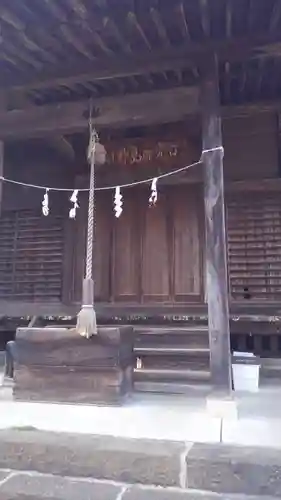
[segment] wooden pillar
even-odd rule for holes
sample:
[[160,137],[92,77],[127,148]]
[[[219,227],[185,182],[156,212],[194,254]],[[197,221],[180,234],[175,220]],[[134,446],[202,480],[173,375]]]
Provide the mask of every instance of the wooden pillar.
[[4,142],[2,141],[0,141],[0,214],[1,216],[2,202],[3,186],[3,182],[1,179],[2,176],[4,176]]
[[[3,186],[3,181],[1,181],[1,177],[4,176],[4,143],[0,138],[0,214],[1,216],[2,206]],[[8,99],[9,97],[8,92],[4,91],[0,91],[0,112],[3,112],[7,110],[8,103]]]
[[203,67],[201,87],[202,123],[203,143],[204,183],[205,222],[206,240],[206,279],[208,310],[208,317],[210,348],[210,360],[212,381],[214,389],[226,392],[231,392],[231,367],[229,321],[228,286],[225,216],[223,168],[223,154],[220,111],[218,79],[217,74],[217,59],[215,55],[210,57]]

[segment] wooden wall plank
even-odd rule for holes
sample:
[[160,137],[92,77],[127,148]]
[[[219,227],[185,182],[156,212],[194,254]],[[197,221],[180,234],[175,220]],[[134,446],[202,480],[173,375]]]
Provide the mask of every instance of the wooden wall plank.
[[278,177],[278,148],[276,128],[276,115],[273,113],[264,113],[256,116],[252,116],[223,121],[223,135],[225,152],[224,163],[224,171],[226,180],[258,179]]
[[113,244],[112,267],[112,296],[113,300],[122,301],[137,301],[140,296],[140,257],[140,243],[138,221],[139,204],[138,191],[129,189],[131,190],[126,190],[124,201],[124,210],[120,218],[116,219],[112,213],[113,223]]
[[199,199],[203,206],[203,195],[200,189],[195,187],[185,186],[184,188],[180,187],[173,190],[173,215],[174,237],[174,299],[177,301],[184,301],[193,300],[197,297],[199,299],[202,293],[202,240],[200,232],[199,207]]
[[76,303],[81,304],[82,296],[82,284],[85,271],[85,261],[86,229],[87,213],[88,193],[84,192],[79,194],[79,208],[77,212],[76,220],[72,221],[73,225],[74,237],[73,263],[72,272],[72,302]]
[[[95,225],[94,261],[94,269],[93,273],[95,288],[95,296],[96,300],[109,301],[111,294],[111,273],[112,251],[112,199],[110,195],[108,196],[102,192],[98,192],[96,196]],[[86,220],[84,224],[88,224]]]
[[281,201],[278,193],[244,193],[233,195],[228,198],[227,208],[228,248],[228,257],[231,291],[232,299],[249,301],[258,300],[280,301],[281,295]]
[[172,235],[168,235],[167,214],[167,195],[161,192],[156,206],[148,207],[148,195],[144,192],[143,201],[143,216],[142,239],[142,260],[141,264],[142,270],[142,287],[143,301],[160,301],[169,300],[171,293],[169,286],[169,270],[168,237]]

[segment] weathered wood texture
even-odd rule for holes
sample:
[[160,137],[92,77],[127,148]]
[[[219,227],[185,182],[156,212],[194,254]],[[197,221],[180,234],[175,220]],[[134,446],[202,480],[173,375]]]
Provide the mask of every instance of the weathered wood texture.
[[[202,296],[202,248],[201,239],[202,211],[201,206],[202,194],[199,188],[183,186],[179,187],[161,188],[159,192],[159,199],[155,207],[149,207],[148,200],[150,193],[147,189],[138,190],[132,189],[124,190],[124,211],[120,219],[115,219],[113,211],[113,201],[110,195],[106,197],[103,193],[97,193],[96,226],[95,285],[96,299],[100,301],[115,301],[148,302],[199,301]],[[76,243],[74,268],[74,300],[81,301],[81,282],[83,265],[81,261],[84,252],[85,230],[86,218],[80,214],[80,222],[76,224],[80,235]],[[185,271],[181,272],[183,264]],[[184,258],[188,254],[188,261]]]
[[281,295],[281,202],[279,193],[252,193],[248,191],[233,195],[228,197],[227,210],[228,245],[228,255],[230,286],[230,293],[232,298],[238,300],[252,301],[257,300],[273,300],[280,301]]
[[211,57],[209,61],[203,69],[201,88],[202,121],[203,125],[202,137],[203,141],[203,159],[205,170],[205,192],[204,196],[205,206],[206,250],[206,269],[207,277],[206,281],[208,308],[208,319],[210,346],[210,361],[212,380],[216,389],[231,390],[230,338],[229,327],[228,284],[226,247],[227,243],[226,238],[223,169],[223,158],[222,141],[218,82],[217,77],[217,61],[215,57]]
[[[196,87],[180,87],[172,90],[163,90],[135,95],[125,95],[117,97],[102,98],[93,100],[95,126],[100,128],[105,127],[133,126],[154,124],[178,121],[188,115],[198,111],[198,92]],[[75,132],[88,129],[89,101],[73,103],[63,103],[55,105],[41,106],[35,106],[27,110],[14,110],[4,113],[0,111],[0,139],[6,138],[43,137],[47,134],[52,135]]]
[[[1,140],[0,143],[0,177],[4,175],[4,144]],[[0,214],[1,216],[2,207],[3,189],[3,183],[0,178]]]
[[[42,186],[52,187],[73,188],[75,175],[74,168],[62,159],[57,157],[54,151],[41,140],[36,140],[32,141],[19,141],[15,144],[10,142],[5,145],[5,176],[10,179],[21,182],[29,183]],[[41,208],[44,190],[24,187],[7,183],[4,183],[3,190],[3,210],[19,210]],[[50,190],[49,197],[50,212],[57,208],[63,208],[71,205],[69,201],[69,193],[57,193]]]
[[259,115],[232,119],[222,121],[223,139],[223,143],[225,152],[224,161],[224,173],[226,181],[245,180],[269,178],[278,176],[278,148],[276,118],[274,112],[270,113],[263,113]]
[[[158,86],[159,77],[169,84],[198,78],[197,65],[201,55],[214,49],[223,61],[244,60],[265,52],[278,53],[280,17],[276,3],[256,0],[254,10],[251,2],[245,1],[226,3],[183,0],[179,3],[136,0],[133,4],[123,0],[111,3],[98,1],[66,4],[55,4],[49,0],[42,0],[35,10],[29,5],[6,4],[0,12],[3,29],[1,73],[1,87],[29,84],[28,90],[38,90],[42,86],[42,95],[50,99],[55,95],[63,96],[82,92],[103,92],[112,85],[115,92],[126,89],[128,80],[132,80],[132,87]],[[254,75],[264,74],[260,69],[266,64],[250,64]],[[226,75],[231,84],[237,77],[237,72],[231,67]],[[243,75],[239,88],[247,89],[247,74]],[[175,60],[180,58],[186,76],[181,74]],[[137,77],[143,74],[142,85]],[[77,73],[81,75],[81,79],[74,78]],[[258,90],[264,86],[257,83]],[[170,64],[163,64],[166,58]],[[112,77],[113,83],[107,82]],[[191,61],[193,65],[189,71]]]
[[64,223],[62,215],[56,214],[43,218],[39,211],[22,211],[3,212],[0,221],[0,296],[2,300],[45,301],[56,302],[62,300],[62,274],[64,255]]
[[15,363],[14,370],[14,399],[19,400],[98,404],[118,404],[131,393],[133,385],[133,368],[134,364],[133,347],[134,340],[132,326],[117,328],[98,328],[98,335],[88,340],[77,335],[76,330],[46,328],[18,329],[13,349]]
[[[113,214],[112,191],[98,196],[97,211],[97,251],[95,256],[97,301],[126,303],[179,302],[193,302],[203,300],[203,276],[204,270],[202,216],[203,195],[199,186],[166,186],[159,184],[159,201],[155,208],[148,209],[149,185],[138,191],[128,189],[124,190],[124,210],[120,219],[116,220]],[[42,302],[42,311],[46,311],[46,305],[51,299],[55,312],[66,310],[61,304],[79,303],[81,299],[81,278],[84,272],[85,232],[87,201],[79,195],[80,206],[76,221],[68,221],[69,195],[50,192],[51,215],[47,218],[42,217],[40,209],[44,191],[3,184],[3,216],[0,222],[0,294],[4,300],[24,300],[29,312],[33,301]],[[250,285],[253,300],[262,298],[276,300],[279,296],[279,247],[278,232],[279,216],[278,193],[274,199],[274,216],[271,222],[273,199],[261,201],[263,217],[255,217],[254,231],[251,212],[256,211],[257,205],[248,192],[237,200],[231,196],[229,203],[230,268],[232,297],[244,301],[243,288]],[[228,190],[240,192],[244,189],[281,190],[279,179],[275,178],[278,169],[277,158],[276,122],[272,114],[264,113],[258,117],[224,121],[225,161],[224,173],[227,181],[238,180],[235,184],[227,182]],[[14,179],[26,182],[73,188],[74,184],[74,171],[54,157],[41,141],[33,141],[28,144],[18,143],[17,148],[5,143],[5,174]],[[150,167],[144,163],[129,165],[123,168],[114,164],[105,166],[97,175],[99,184],[116,184],[152,176],[160,171],[191,163],[200,157],[195,138],[189,143],[193,128],[189,122],[185,148],[179,147],[179,155],[166,160],[154,158]],[[159,129],[154,130],[154,137],[111,141],[109,151],[122,150],[123,144],[136,145],[143,151],[155,146],[157,152],[157,141],[169,139],[181,142],[183,126],[177,125],[159,136]],[[253,252],[263,254],[263,261],[258,263],[257,274],[250,279],[249,272]],[[202,166],[196,166],[186,173],[192,176],[187,183],[202,178]],[[242,203],[248,214],[241,228],[237,206]],[[172,176],[167,180],[182,183],[183,176]],[[252,236],[260,249],[250,250]],[[57,243],[59,243],[60,261],[56,260]],[[272,177],[271,181],[254,180],[261,177]],[[268,242],[268,232],[274,229],[274,233]],[[52,287],[53,277],[56,281],[56,293]],[[246,142],[243,147],[238,146],[244,137]],[[271,252],[276,252],[273,265]],[[60,231],[55,229],[59,219]],[[50,244],[50,233],[54,243]],[[239,179],[249,179],[241,183]],[[266,248],[271,241],[271,248]],[[21,306],[17,311],[24,311]],[[239,157],[237,162],[234,153]]]
[[[50,212],[48,217],[43,217],[41,209],[44,190],[30,188],[4,183],[3,189],[2,214],[0,221],[0,296],[2,300],[21,300],[25,302],[43,302],[58,303],[67,301],[66,285],[71,274],[71,263],[68,258],[72,251],[73,246],[69,234],[68,210],[71,206],[68,193],[49,192],[49,204]],[[7,147],[7,163],[5,167],[5,176],[17,181],[49,186],[62,187],[74,187],[74,176],[72,170],[63,163],[59,163],[53,155],[40,144],[35,143],[27,145],[19,144],[17,148]]]

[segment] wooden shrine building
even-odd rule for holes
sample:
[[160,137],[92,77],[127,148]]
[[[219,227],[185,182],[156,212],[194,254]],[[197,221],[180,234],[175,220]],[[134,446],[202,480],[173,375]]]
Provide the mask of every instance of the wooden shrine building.
[[[149,207],[150,183],[123,189],[123,212],[118,220],[113,214],[114,189],[96,191],[96,235],[94,248],[96,309],[99,323],[134,323],[139,335],[136,346],[137,380],[164,383],[212,379],[216,386],[229,388],[229,313],[232,347],[278,357],[281,346],[279,331],[281,313],[281,0],[39,0],[2,0],[0,8],[1,43],[0,58],[0,105],[1,175],[0,260],[0,315],[3,334],[28,317],[36,316],[55,321],[74,318],[81,305],[81,288],[84,269],[87,216],[87,192],[83,191],[89,184],[89,168],[86,154],[89,137],[89,101],[93,106],[93,123],[107,152],[107,162],[96,170],[96,187],[117,186],[153,177],[196,163],[192,168],[159,180],[157,205]],[[5,179],[49,188],[49,216],[43,217],[41,207],[45,190],[9,183]],[[69,218],[71,189],[78,189],[78,207],[75,221]],[[70,192],[54,192],[56,187],[69,188]]]

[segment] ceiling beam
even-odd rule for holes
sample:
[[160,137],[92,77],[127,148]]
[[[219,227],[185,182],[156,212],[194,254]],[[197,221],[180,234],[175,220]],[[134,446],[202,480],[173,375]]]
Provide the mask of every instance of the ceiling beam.
[[170,69],[192,68],[194,65],[198,65],[201,58],[205,58],[210,51],[215,51],[218,55],[221,61],[241,61],[258,54],[270,54],[270,47],[276,48],[276,43],[281,41],[281,35],[277,33],[276,35],[253,36],[249,38],[243,38],[231,39],[219,41],[209,40],[208,44],[189,42],[188,46],[181,49],[175,49],[171,48],[139,56],[134,54],[128,54],[124,57],[118,59],[115,57],[105,57],[102,62],[87,63],[81,67],[58,68],[52,72],[44,73],[34,71],[32,76],[27,74],[20,80],[15,81],[2,79],[0,83],[0,87],[10,87],[24,91],[48,88],[64,85],[69,86],[89,81],[96,81],[136,75],[166,71]]
[[[199,112],[198,91],[197,87],[180,87],[172,89],[135,94],[123,95],[93,99],[94,115],[94,124],[99,130],[138,126],[145,126],[179,122],[195,118]],[[89,105],[88,101],[72,103],[63,103],[55,105],[35,106],[24,109],[19,109],[11,111],[0,111],[0,140],[26,139],[40,137],[48,141],[49,138],[86,131],[88,127]],[[240,105],[222,106],[222,117],[226,119],[246,116],[268,112],[281,112],[281,100],[251,103]]]
[[[179,87],[173,89],[149,92],[149,93],[132,94],[114,97],[105,97],[93,100],[94,114],[93,118],[95,126],[100,129],[105,128],[140,126],[180,121],[190,114],[198,112],[198,89],[193,87]],[[68,134],[86,130],[88,126],[89,102],[63,103],[57,105],[35,106],[31,108],[4,112],[0,112],[0,139],[9,139],[39,137],[48,138],[46,137]]]

